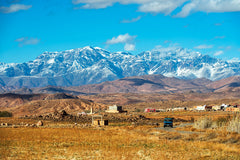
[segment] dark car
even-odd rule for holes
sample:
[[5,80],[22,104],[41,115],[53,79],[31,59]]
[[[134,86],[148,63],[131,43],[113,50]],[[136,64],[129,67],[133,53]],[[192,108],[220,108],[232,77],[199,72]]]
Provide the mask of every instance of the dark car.
[[167,127],[173,127],[173,118],[164,118],[164,128]]

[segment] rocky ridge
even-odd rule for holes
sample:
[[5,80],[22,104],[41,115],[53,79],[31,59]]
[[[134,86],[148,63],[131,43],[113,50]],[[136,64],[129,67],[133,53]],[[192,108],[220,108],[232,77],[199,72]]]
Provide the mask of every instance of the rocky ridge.
[[187,79],[206,78],[212,80],[218,80],[240,74],[240,62],[236,61],[225,61],[206,55],[202,55],[201,53],[182,48],[164,48],[143,52],[136,55],[126,52],[118,52],[112,53],[98,47],[86,47],[58,52],[45,52],[39,56],[34,60],[29,62],[16,64],[12,63],[10,64],[0,63],[0,92],[7,91],[24,87],[29,88],[35,87],[58,86],[77,86],[89,84],[93,84],[120,79],[126,77],[160,74],[167,77],[174,77],[182,79]]

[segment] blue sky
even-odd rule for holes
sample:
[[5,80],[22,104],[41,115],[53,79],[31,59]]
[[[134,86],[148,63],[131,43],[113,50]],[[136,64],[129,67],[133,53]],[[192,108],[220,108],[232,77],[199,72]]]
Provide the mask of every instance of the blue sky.
[[127,51],[136,54],[148,50],[161,47],[171,47],[175,46],[180,47],[187,48],[198,51],[203,54],[207,54],[221,59],[228,60],[235,58],[240,59],[240,0],[60,0],[0,0],[0,62],[9,63],[20,63],[32,60],[45,51],[60,51],[89,46],[104,48],[112,52],[119,51]]

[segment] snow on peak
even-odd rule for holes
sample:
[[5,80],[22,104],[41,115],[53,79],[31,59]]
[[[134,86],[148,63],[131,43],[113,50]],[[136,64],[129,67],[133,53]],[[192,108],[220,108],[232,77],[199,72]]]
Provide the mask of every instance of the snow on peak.
[[201,56],[201,53],[193,51],[192,50],[178,47],[170,47],[166,48],[156,48],[150,51],[148,51],[144,52],[150,56],[156,56],[160,58],[170,57],[172,58],[176,58],[191,59],[195,57],[197,57]]
[[47,63],[49,64],[53,64],[55,62],[54,58],[52,58],[48,60]]
[[240,63],[240,59],[238,58],[233,58],[227,61],[229,63]]
[[[201,53],[191,50],[177,47],[161,48],[154,49],[150,51],[143,52],[137,55],[133,55],[128,52],[109,52],[99,47],[86,46],[86,47],[57,52],[45,52],[39,56],[33,61],[21,64],[6,64],[0,63],[0,75],[11,77],[18,76],[27,76],[31,77],[35,76],[52,78],[53,77],[73,77],[66,80],[68,84],[80,85],[98,82],[102,82],[106,80],[111,80],[124,77],[137,76],[149,74],[161,74],[166,76],[190,79],[198,77],[204,77],[213,80],[224,78],[234,75],[240,74],[240,61],[232,63],[229,61],[225,61],[205,55],[201,55]],[[80,82],[79,77],[85,77]],[[60,83],[59,79],[56,83]],[[77,77],[77,82],[75,77]]]
[[99,47],[94,47],[95,50],[104,50],[104,51],[106,50]]
[[182,50],[182,48],[176,47],[165,47],[167,48],[162,47],[158,48],[160,47],[156,48],[155,48],[149,51],[150,52],[169,52],[178,51]]
[[94,48],[90,46],[87,46],[82,48],[84,50],[88,50],[93,51],[94,49]]
[[66,52],[75,52],[75,49],[69,49],[71,50],[66,50]]

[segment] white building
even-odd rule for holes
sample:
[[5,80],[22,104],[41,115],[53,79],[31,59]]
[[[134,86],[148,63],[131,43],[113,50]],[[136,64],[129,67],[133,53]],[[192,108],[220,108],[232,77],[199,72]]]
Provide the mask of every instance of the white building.
[[198,106],[197,105],[196,110],[200,111],[204,111],[206,106],[207,105],[202,105],[204,106]]
[[109,109],[105,111],[107,112],[110,113],[118,113],[125,112],[122,110],[122,106],[112,105],[114,106],[109,106]]

